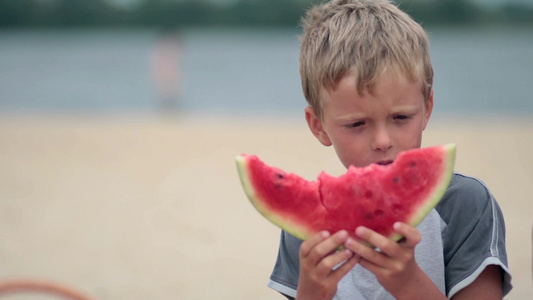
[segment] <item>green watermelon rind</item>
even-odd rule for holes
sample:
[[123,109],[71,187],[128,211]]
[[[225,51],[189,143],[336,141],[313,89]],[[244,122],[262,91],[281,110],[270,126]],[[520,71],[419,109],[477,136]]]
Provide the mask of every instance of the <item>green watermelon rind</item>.
[[248,173],[247,159],[242,155],[235,158],[240,180],[246,195],[251,203],[260,214],[272,223],[294,236],[300,239],[304,240],[311,236],[314,232],[312,232],[305,226],[290,221],[290,220],[279,215],[264,204],[268,202],[264,200],[258,195],[257,195],[249,178],[251,178]]
[[[444,163],[442,175],[438,185],[437,184],[428,199],[431,199],[418,209],[416,213],[412,215],[410,219],[406,223],[414,227],[418,225],[440,201],[445,193],[448,187],[454,172],[455,159],[456,153],[456,144],[450,143],[439,147],[444,151],[443,157]],[[395,241],[399,240],[404,237],[399,234],[395,233],[389,238]]]
[[[298,238],[304,240],[315,233],[308,229],[305,225],[289,221],[291,220],[279,215],[264,204],[268,202],[263,200],[260,196],[256,194],[253,185],[250,181],[251,176],[248,173],[248,169],[247,160],[245,156],[240,155],[235,158],[240,180],[245,193],[252,204],[259,213],[272,223]],[[443,160],[443,172],[438,184],[433,190],[424,205],[419,208],[416,213],[411,216],[405,223],[415,227],[419,224],[440,201],[446,191],[454,172],[456,146],[453,142],[439,147],[444,151]],[[403,236],[394,232],[389,238],[395,241],[400,240]]]

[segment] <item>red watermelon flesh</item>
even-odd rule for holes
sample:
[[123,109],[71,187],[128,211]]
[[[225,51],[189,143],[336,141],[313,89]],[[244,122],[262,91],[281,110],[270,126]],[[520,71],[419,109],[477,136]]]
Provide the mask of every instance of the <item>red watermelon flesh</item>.
[[241,155],[236,158],[241,183],[250,201],[259,212],[270,221],[300,239],[305,239],[320,231],[325,230],[333,233],[345,229],[352,235],[358,226],[368,227],[385,236],[397,240],[401,237],[393,232],[393,224],[398,221],[416,226],[440,200],[446,189],[453,173],[456,144],[447,145],[411,150],[400,153],[392,164],[384,165],[373,164],[363,168],[350,167],[346,173],[338,177],[331,176],[322,172],[316,181],[309,181],[297,175],[267,165],[254,155]]

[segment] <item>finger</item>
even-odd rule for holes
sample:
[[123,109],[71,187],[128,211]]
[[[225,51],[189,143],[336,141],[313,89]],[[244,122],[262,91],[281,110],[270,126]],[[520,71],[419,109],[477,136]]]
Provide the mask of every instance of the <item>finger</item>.
[[358,263],[363,264],[363,261],[366,261],[375,265],[382,267],[386,266],[387,262],[387,258],[382,253],[377,251],[372,247],[368,245],[365,241],[359,241],[351,238],[345,243],[345,247],[361,257],[363,259]]
[[[332,273],[329,278],[330,279],[336,282],[337,282],[343,277],[352,269],[354,268],[356,264],[360,261],[360,256],[350,251],[351,256],[345,262],[332,272]],[[349,251],[349,250],[346,249],[342,251]]]
[[321,260],[317,266],[317,276],[324,278],[330,275],[330,273],[335,272],[339,268],[340,268],[342,264],[351,258],[354,254],[353,252],[347,249],[342,249],[344,250],[337,251],[333,253],[328,255]]
[[374,247],[379,248],[383,252],[390,255],[395,250],[396,243],[391,241],[390,239],[366,227],[361,226],[356,229],[356,236],[360,238],[362,241],[374,246]]
[[386,268],[380,265],[378,265],[370,261],[363,258],[361,258],[358,263],[359,263],[360,266],[367,270],[376,275],[381,273],[386,270]]
[[326,239],[330,236],[330,233],[326,231],[322,231],[312,236],[303,242],[300,247],[300,258],[304,258],[308,256],[311,250],[318,244]]
[[393,226],[394,230],[398,233],[404,236],[404,238],[400,243],[401,245],[405,247],[414,248],[421,240],[421,235],[419,231],[415,228],[407,224],[399,222],[396,222]]
[[344,244],[348,237],[348,233],[344,230],[341,230],[328,238],[317,244],[315,246],[309,253],[306,258],[313,261],[317,264],[325,257],[333,252],[337,249]]

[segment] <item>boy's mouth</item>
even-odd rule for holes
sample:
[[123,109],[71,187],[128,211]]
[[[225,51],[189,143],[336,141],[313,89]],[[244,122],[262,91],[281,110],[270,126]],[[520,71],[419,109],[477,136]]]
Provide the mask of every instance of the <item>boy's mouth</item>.
[[386,166],[384,165],[388,165],[392,163],[394,161],[392,160],[387,160],[383,161],[380,161],[376,162],[376,164]]

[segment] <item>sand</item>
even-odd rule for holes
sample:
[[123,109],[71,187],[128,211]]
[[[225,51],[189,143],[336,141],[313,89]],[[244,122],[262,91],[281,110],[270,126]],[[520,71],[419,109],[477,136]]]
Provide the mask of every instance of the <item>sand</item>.
[[[0,279],[19,278],[34,278],[51,280],[79,288],[97,299],[283,299],[276,293],[265,286],[276,256],[279,231],[259,215],[247,201],[239,183],[233,158],[240,153],[258,154],[269,163],[312,179],[322,170],[339,175],[344,171],[332,149],[321,146],[307,129],[302,118],[252,118],[213,116],[170,116],[138,115],[116,116],[36,116],[32,115],[10,116],[2,115],[0,121]],[[533,182],[533,121],[527,120],[478,119],[469,120],[433,119],[425,133],[425,146],[454,142],[458,144],[457,171],[482,178],[497,198],[506,218],[509,262],[515,288],[506,299],[531,299],[533,292],[531,268],[533,204],[527,190]],[[5,299],[29,299],[14,297]]]

